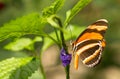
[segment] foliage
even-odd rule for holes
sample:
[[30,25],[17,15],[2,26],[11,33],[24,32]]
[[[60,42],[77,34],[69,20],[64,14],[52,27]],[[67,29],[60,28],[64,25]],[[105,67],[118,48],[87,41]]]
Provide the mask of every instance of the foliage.
[[[0,71],[0,79],[12,79],[8,77],[10,77],[10,76],[13,72],[14,71],[17,69],[20,69],[20,67],[24,66],[28,63],[32,61],[33,58],[31,57],[28,57],[24,58],[11,58],[4,60],[0,62],[0,68],[1,66]],[[26,72],[30,69],[29,68],[25,70],[27,71]],[[20,77],[20,75],[16,75],[19,77]],[[15,77],[14,79],[16,79]],[[34,70],[34,69],[33,68],[33,70]]]
[[84,7],[92,0],[79,0],[81,1],[77,2],[77,4],[70,10],[66,12],[66,18],[64,24],[65,28],[67,25],[74,16]]
[[[27,64],[20,67],[11,73],[13,74],[10,75],[10,79],[26,79],[30,76],[33,74],[31,73],[33,73],[38,69],[39,65],[39,60],[35,58],[33,58],[30,62],[26,63]],[[23,75],[24,75],[24,76],[23,77]]]
[[[69,40],[73,37],[79,36],[77,35],[85,28],[72,25],[68,25],[74,16],[84,7],[92,0],[79,0],[77,4],[70,10],[69,9],[66,13],[66,17],[63,23],[62,23],[61,19],[57,14],[58,10],[59,12],[61,8],[62,10],[63,5],[65,2],[65,0],[55,0],[54,4],[53,2],[49,7],[43,9],[42,14],[36,13],[32,13],[28,15],[21,17],[4,24],[4,25],[0,27],[0,41],[10,38],[18,38],[16,39],[18,40],[14,39],[15,40],[4,47],[12,51],[23,51],[21,50],[26,49],[30,50],[35,56],[31,57],[15,58],[11,58],[4,60],[0,62],[1,67],[0,70],[0,79],[26,79],[34,73],[34,71],[38,69],[38,65],[40,69],[43,77],[43,79],[45,79],[45,75],[44,70],[42,66],[41,59],[42,53],[53,44],[57,44],[60,48],[61,49],[62,47],[66,48],[65,41]],[[41,49],[40,47],[40,51],[42,51],[38,54],[34,54],[36,51],[36,50],[34,46],[35,42],[42,42],[43,44]],[[54,30],[48,34],[48,33],[44,31],[46,24],[50,24]],[[27,35],[30,35],[37,36],[37,37],[33,39],[23,37]],[[69,79],[69,68],[67,65],[66,69],[67,68],[66,78]],[[72,36],[71,33],[72,31],[76,31],[75,32]],[[37,59],[38,56],[39,58],[39,60],[35,60]],[[71,31],[68,30],[71,28]],[[68,51],[66,50],[65,50],[66,52]],[[41,54],[40,55],[40,56],[37,55]],[[66,27],[67,26],[69,27]]]
[[42,18],[40,17],[39,13],[34,13],[30,14],[26,16],[24,16],[15,20],[13,20],[10,22],[3,25],[0,29],[0,41],[1,41],[10,37],[14,37],[12,36],[18,37],[28,34],[37,34],[35,35],[39,34],[42,34],[43,32],[43,27],[44,27],[43,23],[41,23]]
[[32,40],[29,38],[22,38],[18,39],[13,42],[10,42],[9,44],[5,46],[5,50],[6,49],[14,51],[20,51],[24,49],[33,50],[34,50],[34,43],[37,42],[42,41],[42,38],[40,37],[36,37]]
[[48,17],[55,14],[61,9],[63,5],[65,0],[56,0],[55,2],[48,7],[43,10],[42,14],[44,17]]

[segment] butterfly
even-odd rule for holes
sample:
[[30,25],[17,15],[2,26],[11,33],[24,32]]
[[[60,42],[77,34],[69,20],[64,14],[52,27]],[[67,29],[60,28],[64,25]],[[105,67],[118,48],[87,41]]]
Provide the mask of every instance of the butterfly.
[[75,59],[74,60],[74,65],[75,69],[78,69],[79,59],[80,58],[83,64],[84,64],[89,67],[93,67],[95,66],[100,62],[102,53],[106,45],[106,42],[104,38],[104,35],[108,27],[108,21],[105,19],[101,19],[99,20],[98,20],[87,27],[78,37],[72,44],[72,48]]

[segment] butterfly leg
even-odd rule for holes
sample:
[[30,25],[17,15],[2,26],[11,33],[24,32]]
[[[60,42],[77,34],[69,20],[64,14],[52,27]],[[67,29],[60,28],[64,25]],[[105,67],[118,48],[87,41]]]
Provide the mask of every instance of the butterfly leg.
[[79,59],[79,55],[76,54],[75,57],[74,61],[74,65],[75,69],[78,69]]

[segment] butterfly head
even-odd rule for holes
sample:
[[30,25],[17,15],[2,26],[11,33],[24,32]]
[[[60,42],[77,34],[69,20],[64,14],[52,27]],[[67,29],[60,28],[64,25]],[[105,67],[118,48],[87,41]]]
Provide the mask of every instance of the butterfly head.
[[76,46],[75,41],[73,42],[74,41],[70,41],[70,45],[72,46],[73,57],[76,49]]

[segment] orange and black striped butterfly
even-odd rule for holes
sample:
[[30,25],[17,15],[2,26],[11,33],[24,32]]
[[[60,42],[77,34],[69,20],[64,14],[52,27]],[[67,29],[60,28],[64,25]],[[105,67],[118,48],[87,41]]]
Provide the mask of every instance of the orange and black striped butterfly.
[[106,45],[105,38],[104,40],[104,35],[108,27],[108,21],[105,19],[101,19],[99,20],[98,20],[94,23],[88,26],[79,36],[75,41],[75,42],[72,43],[73,53],[74,55],[75,53],[74,65],[76,69],[78,69],[79,57],[83,63],[84,64],[89,67],[93,67],[97,65],[100,61],[102,53],[103,50]]

